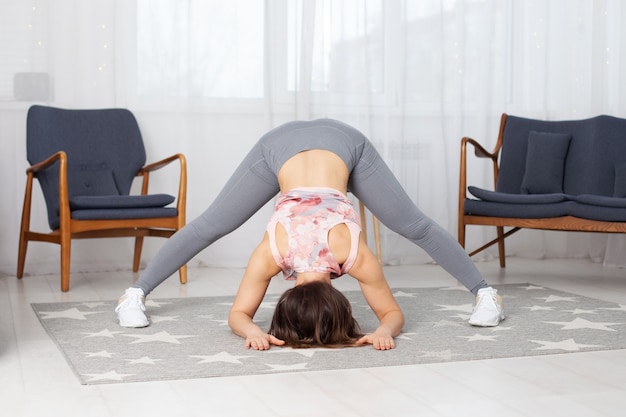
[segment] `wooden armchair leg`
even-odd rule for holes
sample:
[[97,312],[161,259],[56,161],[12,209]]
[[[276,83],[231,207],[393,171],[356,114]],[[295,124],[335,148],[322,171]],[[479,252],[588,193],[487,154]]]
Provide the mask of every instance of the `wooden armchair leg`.
[[143,242],[143,236],[137,236],[135,239],[134,255],[133,260],[133,272],[137,272],[139,269],[141,257]]
[[504,238],[505,240],[504,231],[504,227],[500,226],[497,227],[498,247],[500,266],[501,268],[505,268],[506,264],[505,257],[505,247]]
[[17,277],[18,278],[22,278],[23,276],[25,264],[26,255],[28,242],[23,234],[21,234],[20,239],[18,251]]
[[187,265],[183,265],[179,270],[179,279],[181,284],[186,284],[187,282]]
[[64,239],[62,236],[60,245],[61,247],[61,291],[65,292],[69,291],[70,283],[70,268],[71,246],[71,240],[68,238]]

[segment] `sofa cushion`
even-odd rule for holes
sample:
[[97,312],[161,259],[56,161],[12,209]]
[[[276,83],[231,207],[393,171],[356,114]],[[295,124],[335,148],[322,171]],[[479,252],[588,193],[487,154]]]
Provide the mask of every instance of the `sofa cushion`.
[[536,194],[517,194],[498,192],[487,190],[473,186],[469,186],[468,190],[471,194],[480,199],[485,201],[518,204],[546,204],[562,202],[567,200],[567,196],[562,193]]
[[563,180],[565,161],[572,135],[567,133],[557,133],[530,131],[528,138],[528,146],[524,176],[522,181],[521,190],[521,194],[536,194],[563,193]]

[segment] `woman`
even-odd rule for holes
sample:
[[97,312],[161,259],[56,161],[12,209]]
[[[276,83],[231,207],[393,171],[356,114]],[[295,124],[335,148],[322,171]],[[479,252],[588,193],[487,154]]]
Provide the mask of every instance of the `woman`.
[[[501,299],[496,290],[488,286],[467,254],[451,235],[421,212],[406,193],[368,139],[356,129],[336,120],[321,119],[313,121],[299,121],[287,123],[272,130],[262,137],[241,163],[218,196],[205,212],[174,235],[167,241],[134,285],[126,291],[116,309],[120,323],[123,327],[141,327],[149,324],[145,314],[144,297],[198,253],[218,239],[236,229],[278,193],[305,187],[317,187],[330,188],[344,193],[350,191],[389,229],[403,236],[422,248],[443,268],[476,295],[476,304],[469,324],[480,326],[496,326],[504,317]],[[251,259],[251,264],[269,257],[257,254],[257,248]],[[251,273],[247,271],[241,283],[245,292]],[[337,260],[347,259],[339,253],[333,253]],[[266,266],[278,271],[276,263]],[[277,235],[281,234],[281,228],[276,228]],[[358,245],[365,252],[366,245]]]

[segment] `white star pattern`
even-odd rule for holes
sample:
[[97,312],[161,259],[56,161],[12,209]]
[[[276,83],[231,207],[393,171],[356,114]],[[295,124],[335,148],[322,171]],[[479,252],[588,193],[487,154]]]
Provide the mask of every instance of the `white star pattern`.
[[545,301],[546,303],[553,302],[558,302],[562,301],[567,302],[578,302],[578,297],[566,297],[554,295],[551,295],[547,297],[534,297],[537,299],[541,299]]
[[153,359],[147,356],[146,356],[136,359],[126,359],[129,365],[134,364],[140,364],[155,365],[157,361],[158,362],[163,360],[161,359]]
[[465,304],[461,305],[436,305],[441,308],[435,311],[459,311],[464,312],[471,313],[473,309],[473,305],[471,304]]
[[615,332],[617,330],[607,327],[622,324],[624,323],[610,323],[592,322],[581,318],[577,318],[570,322],[544,322],[551,324],[560,325],[564,326],[560,329],[563,330],[586,329],[590,329]]
[[458,337],[467,339],[469,341],[467,342],[482,341],[496,341],[497,335],[482,335],[477,333],[471,336],[458,336]]
[[102,337],[113,338],[115,334],[123,333],[123,331],[111,331],[107,329],[105,329],[98,332],[91,333],[87,332],[83,332],[86,336],[85,335],[86,338],[95,337]]
[[303,370],[307,369],[307,363],[299,363],[297,364],[288,365],[278,364],[264,364],[267,366],[271,368],[272,369],[266,370],[266,372],[279,371],[290,371]]
[[405,291],[398,291],[393,294],[395,298],[400,297],[415,297],[416,295],[416,294],[404,292]]
[[88,308],[93,308],[107,305],[107,303],[103,302],[84,302],[80,304]]
[[315,353],[327,351],[333,351],[336,349],[328,348],[308,348],[296,349],[289,347],[283,347],[276,349],[270,349],[269,353],[292,353],[301,355],[309,358],[313,357]]
[[577,344],[572,338],[566,340],[555,342],[548,341],[530,340],[531,342],[543,345],[534,350],[564,350],[570,352],[578,351],[582,348],[588,348],[603,347],[600,345],[595,345]]
[[416,335],[418,333],[412,332],[401,332],[396,338],[396,339],[407,340],[412,340],[412,338],[410,336]]
[[530,311],[554,311],[555,309],[555,307],[551,306],[542,306],[534,305],[531,307],[521,307]]
[[147,299],[144,306],[154,308],[159,308],[163,305],[167,305],[172,303],[171,302],[159,301],[151,299]]
[[524,289],[528,291],[529,290],[545,290],[545,288],[540,286],[531,285],[528,285],[524,286],[519,286],[518,288]]
[[157,333],[149,335],[137,334],[125,334],[122,336],[133,337],[137,339],[130,344],[142,343],[161,342],[174,344],[178,344],[182,343],[177,339],[183,339],[187,338],[196,337],[195,335],[172,335],[165,331],[162,331]]
[[455,327],[461,327],[465,325],[455,321],[454,321],[442,319],[432,325],[434,326],[432,327],[444,327],[448,326]]
[[427,351],[420,355],[421,357],[430,358],[437,358],[445,360],[451,360],[453,356],[459,356],[459,354],[453,354],[451,350],[449,348],[448,350],[436,351]]
[[599,308],[602,310],[621,311],[626,312],[626,305],[624,305],[620,304],[619,307],[609,308]]
[[239,359],[248,358],[252,356],[238,356],[232,355],[227,352],[220,352],[213,355],[191,355],[189,357],[201,359],[196,363],[201,364],[207,363],[222,362],[238,364],[243,364]]
[[105,358],[112,358],[115,353],[111,353],[105,350],[97,352],[86,352],[82,353],[84,354],[86,358],[94,358],[98,357]]
[[179,320],[178,316],[164,316],[152,315],[150,316],[150,320],[153,324],[156,323],[170,321],[177,321]]
[[212,321],[218,323],[219,326],[227,326],[228,324],[228,320],[214,320],[216,319],[210,321]]
[[94,374],[81,374],[91,378],[87,380],[88,382],[109,380],[116,381],[122,381],[126,377],[132,376],[136,374],[120,374],[113,370],[114,371],[109,371],[104,373]]
[[574,314],[572,315],[585,314],[597,314],[597,311],[595,310],[573,309],[575,310],[564,310],[564,312],[568,312]]
[[99,313],[101,312],[82,312],[76,308],[71,308],[66,310],[54,312],[40,312],[39,314],[44,315],[40,318],[45,319],[49,319],[64,318],[76,320],[87,320],[86,316]]

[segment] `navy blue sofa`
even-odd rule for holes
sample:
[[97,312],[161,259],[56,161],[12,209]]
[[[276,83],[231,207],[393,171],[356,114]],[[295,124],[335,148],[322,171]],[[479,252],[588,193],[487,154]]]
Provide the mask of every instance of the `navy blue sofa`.
[[[459,192],[458,241],[464,246],[467,225],[496,226],[497,238],[470,253],[473,255],[497,243],[499,247],[500,265],[505,266],[504,239],[522,228],[552,230],[626,233],[626,119],[603,115],[583,120],[549,121],[523,118],[503,114],[498,139],[494,150],[490,152],[472,138],[464,137],[461,142],[461,158]],[[467,145],[473,146],[476,157],[491,159],[494,175],[494,189],[488,190],[467,184]],[[504,227],[512,227],[505,233]]]

